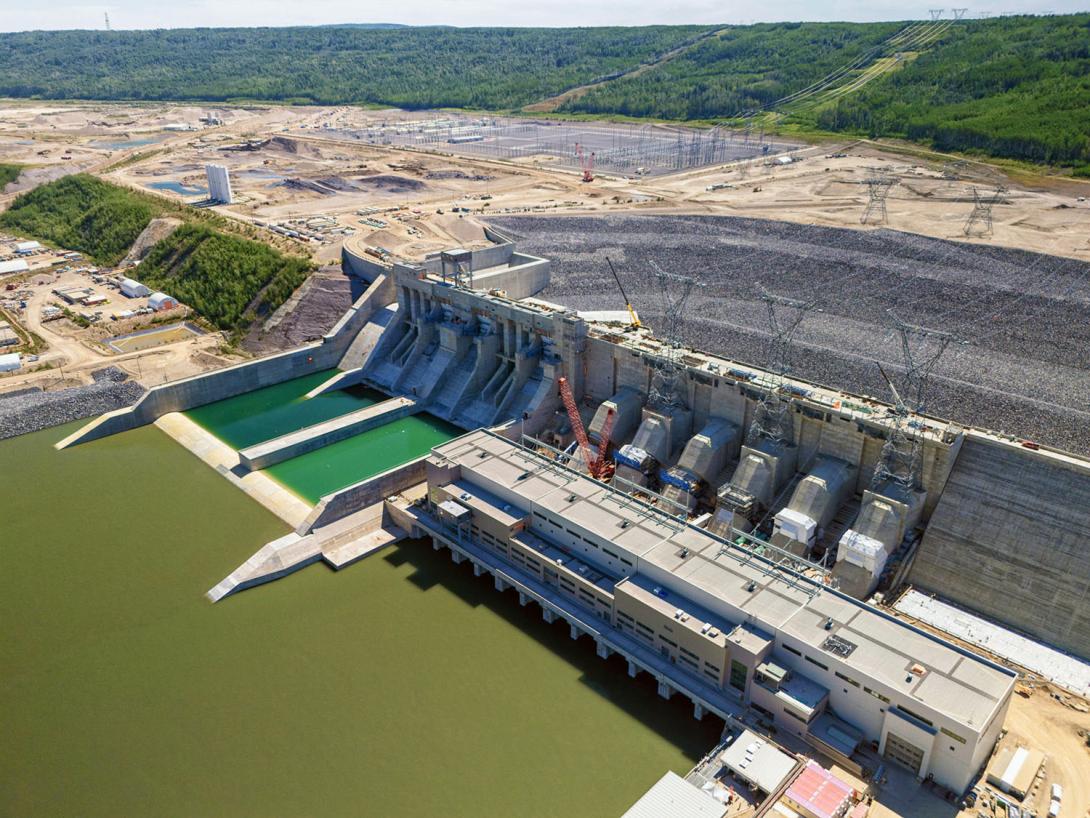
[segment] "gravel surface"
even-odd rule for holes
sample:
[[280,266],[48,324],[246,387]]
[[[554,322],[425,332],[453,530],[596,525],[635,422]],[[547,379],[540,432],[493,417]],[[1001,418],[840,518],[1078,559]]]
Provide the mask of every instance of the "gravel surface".
[[109,367],[92,373],[94,384],[54,391],[19,392],[0,396],[0,439],[5,439],[97,415],[131,405],[147,391],[140,384],[128,380],[128,375],[115,367]]
[[362,282],[345,275],[337,267],[316,273],[309,278],[298,295],[298,304],[284,304],[285,315],[276,316],[263,327],[259,324],[249,333],[243,343],[244,349],[259,354],[264,354],[297,347],[310,341],[319,339],[337,323],[351,306],[355,298],[362,294]]
[[553,259],[552,282],[539,297],[579,309],[621,309],[623,304],[605,259],[611,257],[642,320],[653,328],[662,312],[661,296],[649,271],[652,259],[668,271],[694,276],[706,284],[692,299],[684,334],[691,345],[756,365],[766,362],[767,312],[759,297],[760,285],[775,293],[814,302],[820,312],[810,312],[799,332],[793,373],[806,380],[889,399],[888,391],[874,361],[896,370],[902,359],[899,335],[892,332],[888,309],[906,322],[951,331],[965,341],[949,348],[935,371],[925,407],[932,414],[1087,454],[1090,447],[1090,264],[1070,259],[885,230],[849,230],[734,217],[676,216],[606,216],[598,217],[504,217],[493,221],[516,237],[520,250]]

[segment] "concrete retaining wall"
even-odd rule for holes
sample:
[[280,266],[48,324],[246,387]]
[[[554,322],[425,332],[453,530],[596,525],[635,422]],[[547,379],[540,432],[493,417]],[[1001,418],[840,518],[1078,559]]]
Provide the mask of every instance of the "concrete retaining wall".
[[1090,570],[1086,534],[1090,529],[1090,472],[1045,455],[995,442],[976,435],[967,435],[929,523],[907,581],[1080,656],[1090,658]]
[[346,273],[359,278],[367,282],[373,282],[380,276],[388,276],[390,268],[367,256],[354,253],[346,247],[342,247],[342,270]]
[[305,534],[365,508],[409,487],[423,482],[426,478],[426,461],[428,454],[322,498],[310,515],[296,531],[300,534]]
[[337,365],[356,336],[377,310],[391,302],[394,293],[392,284],[383,276],[374,282],[346,313],[333,329],[318,343],[152,388],[134,406],[105,414],[56,445],[60,449],[145,425],[170,412],[179,412],[331,368]]

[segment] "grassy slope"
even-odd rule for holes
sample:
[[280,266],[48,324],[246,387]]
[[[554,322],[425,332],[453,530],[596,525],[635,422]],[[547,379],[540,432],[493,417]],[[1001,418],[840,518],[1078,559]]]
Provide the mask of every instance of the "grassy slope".
[[0,192],[10,183],[16,180],[22,172],[22,166],[8,163],[0,163]]
[[43,185],[16,198],[9,210],[0,215],[0,227],[61,247],[79,251],[98,264],[108,266],[118,263],[153,217],[172,214],[187,223],[153,247],[135,274],[139,279],[182,300],[221,329],[242,331],[258,316],[266,314],[285,301],[313,268],[308,258],[284,254],[264,244],[225,231],[243,230],[222,218],[107,183],[89,175],[77,174]]

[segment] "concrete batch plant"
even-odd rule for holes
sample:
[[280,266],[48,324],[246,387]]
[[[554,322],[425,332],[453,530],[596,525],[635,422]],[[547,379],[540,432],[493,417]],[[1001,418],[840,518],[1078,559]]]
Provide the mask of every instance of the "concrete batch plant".
[[[367,291],[323,340],[290,352],[151,389],[135,406],[107,414],[57,445],[62,447],[155,421],[164,415],[335,366],[342,370],[310,395],[364,383],[392,397],[367,413],[425,411],[470,431],[416,460],[323,498],[293,534],[268,545],[208,594],[213,600],[323,558],[320,531],[379,503],[379,518],[431,542],[541,609],[546,620],[565,619],[574,636],[590,635],[602,656],[622,654],[631,674],[651,673],[662,696],[686,695],[698,716],[707,710],[726,718],[747,710],[850,767],[863,749],[961,793],[983,769],[1003,725],[1017,674],[863,601],[908,581],[1081,656],[1090,655],[1090,611],[1078,603],[1090,587],[1090,569],[1077,556],[1090,533],[1090,463],[1070,454],[924,415],[905,419],[882,402],[689,349],[671,350],[648,329],[579,313],[532,297],[549,282],[549,261],[519,253],[508,236],[488,229],[489,248],[440,252],[417,264],[386,264],[345,251],[343,269],[367,282]],[[353,424],[334,420],[252,448],[250,466],[317,449],[352,432]],[[907,427],[916,457],[911,482],[884,483],[891,438]],[[753,417],[770,406],[774,392],[782,435],[761,435]],[[595,453],[623,450],[614,477],[594,469]],[[667,364],[671,369],[672,401],[652,399]]]

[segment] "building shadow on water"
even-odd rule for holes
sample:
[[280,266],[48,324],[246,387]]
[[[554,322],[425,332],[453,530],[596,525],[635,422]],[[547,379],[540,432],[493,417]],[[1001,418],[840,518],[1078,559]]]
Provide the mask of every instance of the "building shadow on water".
[[550,625],[543,620],[540,607],[536,603],[520,606],[516,590],[496,591],[490,574],[474,576],[470,560],[454,565],[447,550],[434,551],[429,540],[404,541],[382,557],[393,566],[410,565],[414,570],[406,579],[425,593],[439,586],[471,607],[483,607],[502,618],[580,671],[580,682],[670,742],[695,762],[717,743],[724,725],[722,720],[708,713],[699,721],[693,718],[693,706],[689,699],[678,693],[669,702],[658,696],[656,681],[643,671],[635,679],[628,677],[626,660],[615,654],[605,661],[598,657],[594,640],[585,634],[576,640],[571,640],[568,623],[559,618]]

